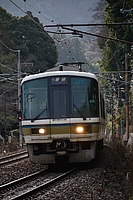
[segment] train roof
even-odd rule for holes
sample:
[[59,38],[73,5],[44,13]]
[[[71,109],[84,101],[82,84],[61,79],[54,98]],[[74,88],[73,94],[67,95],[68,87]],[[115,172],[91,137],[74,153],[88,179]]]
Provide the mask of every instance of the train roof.
[[23,82],[31,80],[40,78],[45,77],[55,76],[60,75],[66,75],[77,76],[88,77],[93,78],[97,80],[98,80],[95,74],[89,72],[85,72],[81,71],[77,68],[76,67],[64,66],[58,66],[60,67],[56,67],[49,69],[46,71],[42,73],[35,74],[26,76],[27,77],[23,78],[22,83],[23,85]]

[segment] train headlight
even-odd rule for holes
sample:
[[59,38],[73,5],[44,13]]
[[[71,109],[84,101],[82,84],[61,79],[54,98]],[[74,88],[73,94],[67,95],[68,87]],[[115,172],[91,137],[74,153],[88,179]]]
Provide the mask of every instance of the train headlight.
[[76,126],[76,132],[79,133],[83,133],[84,129],[82,126],[78,126],[77,128]]
[[46,132],[45,128],[40,128],[39,131],[40,134],[46,134]]

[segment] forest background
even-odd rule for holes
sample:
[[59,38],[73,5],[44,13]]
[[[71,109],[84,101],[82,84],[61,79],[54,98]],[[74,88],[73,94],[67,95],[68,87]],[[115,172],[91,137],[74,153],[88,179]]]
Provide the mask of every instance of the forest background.
[[[64,62],[81,61],[86,63],[85,70],[93,72],[124,71],[125,67],[124,63],[125,59],[125,55],[127,52],[130,57],[129,71],[133,70],[132,57],[132,44],[124,42],[117,42],[106,38],[111,38],[132,42],[133,34],[133,25],[112,25],[88,27],[84,31],[104,36],[105,37],[92,37],[84,34],[82,38],[64,35],[50,35],[44,31],[45,20],[42,23],[42,19],[46,18],[51,19],[46,11],[50,12],[52,1],[48,1],[46,5],[43,4],[44,2],[40,0],[39,3],[32,1],[32,7],[29,5],[29,10],[25,11],[23,7],[19,3],[19,9],[14,6],[15,11],[11,10],[9,11],[9,7],[5,10],[5,3],[0,9],[0,25],[1,29],[0,34],[0,72],[1,76],[0,83],[0,132],[3,133],[5,129],[5,121],[6,119],[7,132],[17,127],[18,123],[16,118],[18,102],[17,64],[18,59],[17,55],[14,51],[20,50],[21,68],[21,77],[30,74],[42,72],[54,66],[58,63]],[[88,7],[88,0],[76,1],[72,1],[76,3],[71,4],[70,0],[65,4],[64,11],[59,0],[57,1],[59,9],[52,11],[54,15],[51,21],[53,24],[55,18],[59,23],[61,18],[64,23],[96,23],[94,24],[103,23],[132,23],[133,19],[131,7],[133,7],[133,0],[117,0],[119,1],[111,0],[89,1],[92,7]],[[46,13],[45,18],[43,14],[39,20],[38,14],[35,14],[35,8],[42,12]],[[18,16],[15,12],[17,9],[20,13],[21,8],[23,14]],[[102,83],[111,86],[112,82],[108,84],[105,79]],[[132,73],[129,74],[129,79],[132,84]],[[133,100],[131,95],[130,101],[130,105],[133,106]],[[63,18],[65,10],[67,13],[67,17]],[[129,84],[130,93],[132,93],[131,83],[130,86]],[[77,13],[76,14],[72,11],[76,8]],[[71,8],[72,12],[68,13]],[[25,1],[26,3],[31,1]],[[88,8],[85,10],[82,8]],[[119,77],[113,77],[117,79]],[[114,83],[115,86],[118,83]],[[109,88],[103,88],[107,90]],[[52,9],[56,7],[53,6]]]

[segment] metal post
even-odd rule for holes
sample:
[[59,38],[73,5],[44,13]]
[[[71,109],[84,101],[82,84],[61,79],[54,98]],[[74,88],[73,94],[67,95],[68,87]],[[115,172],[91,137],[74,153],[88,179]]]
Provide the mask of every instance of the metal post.
[[125,57],[125,82],[126,96],[125,105],[126,119],[126,139],[128,143],[129,135],[129,93],[128,78],[128,55],[126,52]]
[[7,133],[7,129],[6,116],[6,93],[4,91],[3,95],[4,93],[4,135],[6,141]]
[[112,115],[112,137],[114,140],[114,127],[113,116],[114,108],[113,95],[113,88],[112,91],[112,98],[111,96],[112,106],[111,107],[112,111],[111,109]]
[[121,111],[120,104],[121,100],[120,97],[121,99],[120,92],[120,84],[119,82],[118,89],[118,109],[119,117],[118,130],[118,134],[121,135],[121,127],[120,129],[121,123],[120,125],[121,117]]
[[[20,83],[21,85],[20,78],[21,71],[20,66],[20,50],[18,50],[18,111],[21,111],[21,108],[20,99],[21,92]],[[19,121],[19,145],[21,149],[22,147],[22,134],[21,121]]]

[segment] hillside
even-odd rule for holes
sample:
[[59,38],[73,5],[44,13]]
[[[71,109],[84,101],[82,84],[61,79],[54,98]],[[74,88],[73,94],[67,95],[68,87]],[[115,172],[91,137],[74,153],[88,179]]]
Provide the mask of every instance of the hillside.
[[[36,30],[35,23],[27,17],[29,19],[22,19],[23,16],[25,16],[27,11],[30,11],[35,18],[36,16],[43,25],[57,23],[98,23],[104,20],[104,0],[44,0],[26,0],[26,3],[22,0],[12,0],[12,2],[9,0],[0,0],[0,6],[4,9],[1,9],[2,22],[1,31],[2,35],[1,39],[9,48],[14,49],[15,44],[15,48],[21,48],[21,72],[28,72],[37,71],[36,66],[38,70],[38,63],[40,64],[39,69],[45,65],[46,61],[45,56],[47,56],[48,64],[50,64],[51,60],[54,61],[55,53],[51,56],[50,52],[52,49],[49,43],[45,44],[46,40],[42,42],[43,37],[40,28]],[[100,58],[100,51],[97,44],[97,38],[84,35],[83,34],[83,38],[75,37],[72,35],[63,35],[65,36],[57,35],[59,40],[55,40],[59,55],[58,62],[85,61],[87,60],[88,64],[84,70],[93,71],[95,70],[96,63]],[[18,100],[17,93],[18,93],[17,82],[15,82],[14,77],[8,80],[3,78],[1,82],[0,92],[1,96],[0,101],[0,134],[7,131],[3,129],[11,130],[17,127],[17,121],[16,116],[18,104]],[[15,54],[8,53],[8,49],[1,46],[1,74],[16,72],[16,66],[17,66]],[[90,28],[85,27],[84,30],[88,32],[95,33],[98,31],[97,28]],[[12,16],[18,16],[21,18],[15,18],[15,24],[11,24],[13,23]],[[34,63],[34,69],[29,65],[25,65],[25,63]],[[5,9],[9,14],[6,22],[6,12],[2,10]],[[32,45],[30,47],[26,45],[30,44],[29,42],[30,40]],[[37,57],[41,59],[37,63]],[[9,29],[9,24],[13,25]],[[76,28],[81,30],[81,27],[76,27]],[[6,27],[9,30],[6,33]],[[12,4],[13,1],[16,5]],[[36,44],[38,48],[36,50]],[[48,51],[46,47],[49,47]],[[34,50],[35,54],[32,54]],[[54,38],[54,35],[51,36]]]
[[[14,0],[13,2],[17,4],[23,11],[30,11],[37,17],[38,17],[43,24],[51,23],[51,20],[58,23],[89,23],[93,21],[93,16],[95,12],[94,10],[99,0],[66,0],[45,0],[47,1],[41,0],[37,0],[39,1],[33,0],[29,0],[25,2],[22,0]],[[0,5],[10,13],[15,16],[22,16],[25,14],[20,10],[9,0],[0,0]],[[38,11],[42,11],[39,15]]]
[[[34,16],[38,18],[43,25],[49,24],[62,23],[98,23],[104,20],[104,8],[105,4],[104,0],[66,0],[45,0],[47,1],[41,0],[28,0],[24,2],[23,0],[13,0],[13,2],[18,6],[16,6],[9,0],[1,0],[0,3],[1,6],[14,16],[23,16],[25,15],[27,11],[31,11],[33,15]],[[85,58],[90,65],[100,59],[100,50],[97,44],[97,38],[95,37],[83,35],[83,39],[80,40],[82,49],[82,51],[84,54]],[[72,50],[66,45],[57,42],[57,40],[54,41],[57,43],[57,48],[59,52],[59,57],[58,61],[61,62],[70,62],[74,59],[77,60],[77,58],[72,54]],[[85,27],[75,27],[78,29],[93,33],[97,33],[97,29],[93,28]],[[61,41],[62,39],[61,37],[57,38]],[[66,40],[63,39],[64,43],[66,44]],[[69,36],[66,36],[66,38],[70,38],[70,34]],[[75,37],[71,37],[71,39],[75,39]],[[68,43],[72,42],[70,40],[70,42],[67,40]],[[58,29],[54,29],[55,32]]]

